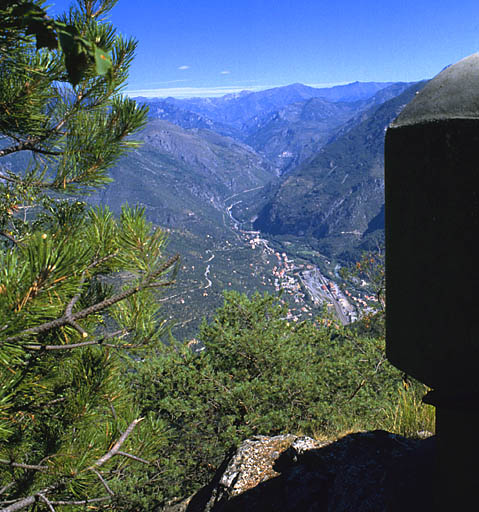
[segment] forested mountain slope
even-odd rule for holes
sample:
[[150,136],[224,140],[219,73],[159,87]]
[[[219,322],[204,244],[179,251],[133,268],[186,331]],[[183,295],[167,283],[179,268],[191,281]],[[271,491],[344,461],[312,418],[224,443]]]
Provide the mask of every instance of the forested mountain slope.
[[168,122],[157,119],[150,121],[146,128],[136,137],[144,143],[140,148],[126,156],[110,173],[113,183],[92,198],[92,202],[107,204],[117,213],[122,203],[139,204],[145,207],[149,219],[161,225],[175,228],[188,227],[197,224],[211,224],[211,229],[219,229],[222,224],[221,205],[226,197],[244,190],[262,186],[274,178],[272,167],[251,148],[242,143],[208,130],[187,130]]
[[371,231],[378,231],[380,236],[385,223],[380,217],[384,202],[384,137],[387,126],[423,86],[423,82],[412,86],[400,95],[365,113],[361,122],[326,146],[311,159],[292,171],[281,183],[261,211],[254,224],[255,228],[274,235],[286,234],[309,237],[318,240],[318,246],[331,253],[338,253],[365,243],[365,235],[370,236]]

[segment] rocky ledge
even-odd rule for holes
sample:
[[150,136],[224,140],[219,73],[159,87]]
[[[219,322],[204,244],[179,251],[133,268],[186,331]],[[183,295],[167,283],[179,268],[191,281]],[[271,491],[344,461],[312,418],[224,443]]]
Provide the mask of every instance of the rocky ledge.
[[184,503],[168,509],[177,512],[353,512],[426,512],[434,509],[432,502],[435,448],[436,444],[435,437],[424,439],[411,439],[379,430],[351,434],[332,442],[321,442],[305,437],[286,435],[272,437],[258,436],[246,441],[233,453],[226,458],[210,484]]

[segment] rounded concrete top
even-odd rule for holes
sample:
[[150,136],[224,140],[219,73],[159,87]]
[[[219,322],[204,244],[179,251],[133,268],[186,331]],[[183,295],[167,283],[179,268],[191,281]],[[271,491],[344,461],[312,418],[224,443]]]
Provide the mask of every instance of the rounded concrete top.
[[404,109],[398,117],[390,126],[394,127],[450,119],[479,119],[479,52],[467,57],[445,69],[429,82]]

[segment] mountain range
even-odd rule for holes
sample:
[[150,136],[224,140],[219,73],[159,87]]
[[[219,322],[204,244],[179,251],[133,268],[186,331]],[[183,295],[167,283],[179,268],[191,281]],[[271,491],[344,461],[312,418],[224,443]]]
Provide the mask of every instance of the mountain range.
[[[277,288],[279,254],[284,252],[299,265],[317,264],[328,278],[337,279],[336,267],[357,260],[363,251],[381,245],[384,232],[384,138],[386,127],[425,83],[356,83],[327,89],[317,89],[299,84],[258,92],[246,92],[221,98],[171,99],[139,99],[150,106],[149,122],[136,137],[143,145],[125,155],[110,172],[113,182],[90,197],[91,204],[108,204],[116,214],[126,202],[144,207],[149,220],[169,230],[169,252],[179,252],[182,257],[181,277],[163,302],[166,317],[181,319],[175,333],[181,338],[195,336],[201,317],[210,315],[223,302],[222,291],[228,289],[250,292],[254,290],[274,292]],[[299,317],[307,304],[307,294],[297,302],[296,289],[290,297],[285,293],[291,313]],[[19,159],[5,157],[13,171],[25,166]],[[258,230],[258,235],[244,232]]]
[[316,153],[336,136],[342,127],[348,130],[361,119],[361,113],[367,112],[374,107],[396,96],[406,89],[409,84],[397,83],[381,89],[372,96],[353,101],[341,101],[333,102],[322,97],[315,97],[308,100],[292,103],[281,109],[266,116],[252,128],[250,123],[247,137],[245,141],[280,169],[281,174],[288,172]]
[[311,246],[330,257],[344,261],[356,258],[361,251],[381,242],[384,225],[383,139],[387,126],[424,83],[355,83],[327,88],[316,88],[298,84],[257,92],[244,92],[219,98],[163,99],[137,98],[150,106],[150,121],[139,137],[145,145],[126,157],[112,173],[115,183],[98,197],[97,201],[110,203],[115,210],[126,200],[144,204],[151,219],[160,224],[204,232],[224,230],[228,198],[246,190],[254,191],[232,205],[234,217],[269,236],[307,239]]
[[[231,213],[236,220],[269,236],[307,240],[311,247],[332,259],[350,260],[381,239],[384,228],[383,168],[384,135],[388,125],[425,83],[355,83],[327,88],[318,88],[297,84],[256,92],[244,92],[219,98],[163,99],[137,99],[150,105],[150,120],[137,137],[144,145],[126,155],[110,172],[114,182],[91,197],[92,204],[106,203],[117,213],[124,202],[142,205],[151,221],[169,228],[186,229],[200,236],[207,233],[224,239]],[[22,166],[12,158],[9,166]]]
[[331,142],[322,147],[320,151],[290,172],[275,188],[254,221],[255,228],[273,235],[289,235],[304,236],[314,241],[313,245],[328,254],[348,259],[352,249],[371,249],[371,243],[381,243],[384,227],[384,137],[387,127],[397,116],[402,109],[425,84],[421,82],[408,87],[400,94],[378,106],[371,107],[344,126]]
[[[355,83],[327,88],[316,88],[297,83],[286,86],[269,89],[257,92],[245,91],[216,98],[193,98],[187,99],[165,98],[164,102],[203,116],[214,122],[229,125],[241,130],[244,124],[253,120],[264,116],[281,109],[290,104],[308,100],[316,97],[320,97],[331,102],[351,102],[368,99],[380,90],[392,84],[388,83],[369,82],[365,83],[355,82]],[[138,100],[156,104],[159,100],[148,100],[144,98],[137,98]]]

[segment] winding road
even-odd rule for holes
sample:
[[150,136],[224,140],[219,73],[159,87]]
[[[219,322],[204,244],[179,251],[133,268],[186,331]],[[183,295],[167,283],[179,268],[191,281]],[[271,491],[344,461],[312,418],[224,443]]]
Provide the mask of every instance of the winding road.
[[210,270],[210,265],[208,264],[204,274],[204,276],[208,283],[207,284],[204,288],[205,289],[211,287],[212,283],[212,282],[208,277]]

